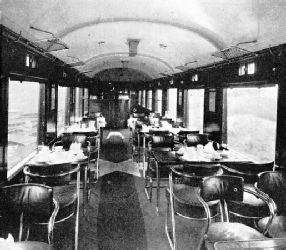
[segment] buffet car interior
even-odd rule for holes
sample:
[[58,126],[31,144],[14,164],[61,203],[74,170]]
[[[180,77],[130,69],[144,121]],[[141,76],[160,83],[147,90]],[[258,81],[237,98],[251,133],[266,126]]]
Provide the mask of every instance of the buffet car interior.
[[4,0],[0,2],[1,56],[0,137],[0,201],[1,237],[0,246],[21,249],[266,249],[286,249],[285,213],[286,109],[286,2],[282,0],[265,1],[245,0],[232,0],[116,1],[86,0],[44,1]]

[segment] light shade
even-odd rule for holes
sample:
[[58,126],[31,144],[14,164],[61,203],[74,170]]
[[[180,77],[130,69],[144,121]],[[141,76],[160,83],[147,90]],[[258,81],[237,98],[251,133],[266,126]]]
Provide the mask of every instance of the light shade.
[[135,56],[137,53],[137,48],[140,41],[139,39],[128,39],[129,51],[129,56],[131,57],[135,57]]

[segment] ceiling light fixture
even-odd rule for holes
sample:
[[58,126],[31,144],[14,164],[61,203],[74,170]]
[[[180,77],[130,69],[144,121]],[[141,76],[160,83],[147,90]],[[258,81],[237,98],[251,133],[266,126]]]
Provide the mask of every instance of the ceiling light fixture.
[[172,76],[165,73],[160,73],[160,75],[167,77],[169,77]]
[[137,53],[137,48],[140,41],[139,39],[128,39],[129,52],[129,56],[131,57],[135,57]]
[[189,62],[188,62],[183,65],[181,65],[174,68],[181,70],[182,71],[188,70],[189,69],[187,65],[189,64],[196,63],[197,63],[197,60]]
[[69,66],[74,67],[83,66],[84,64],[84,62],[80,61],[80,59],[76,57],[70,56],[68,55],[67,57],[79,60],[76,62],[67,63]]
[[104,45],[105,43],[105,41],[99,41],[98,44],[100,46]]
[[69,48],[66,43],[64,43],[61,39],[57,37],[51,32],[40,29],[33,26],[30,26],[30,29],[33,29],[40,32],[47,33],[52,35],[52,38],[48,38],[35,41],[32,42],[34,43],[40,47],[44,47],[43,48],[45,51],[46,52],[58,51],[59,50],[69,49]]

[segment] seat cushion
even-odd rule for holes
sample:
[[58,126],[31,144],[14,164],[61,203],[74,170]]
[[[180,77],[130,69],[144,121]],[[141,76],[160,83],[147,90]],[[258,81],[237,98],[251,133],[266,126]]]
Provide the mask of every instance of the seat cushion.
[[[282,238],[286,237],[286,217],[282,216],[276,216],[273,220],[269,228],[269,235],[274,238]],[[258,228],[261,230],[263,230],[267,224],[269,217],[266,217],[258,221]]]
[[263,234],[252,228],[240,223],[222,222],[216,222],[211,224],[207,233],[207,240],[212,243],[214,244],[215,242],[222,241],[233,241],[244,240],[257,239],[261,239],[266,238]]
[[70,184],[72,185],[58,186],[53,187],[54,197],[59,203],[59,210],[56,219],[56,221],[58,221],[69,216],[70,215],[74,213],[76,205],[77,197],[77,189],[76,184]]
[[[229,211],[240,215],[244,217],[259,218],[261,218],[269,215],[269,209],[267,204],[262,200],[254,195],[244,191],[243,196],[243,200],[242,202],[234,201],[228,201],[228,207]],[[244,188],[246,188],[254,192],[256,192],[253,184],[244,184]]]
[[[199,219],[203,219],[207,216],[205,212],[205,210],[198,198],[197,194],[198,194],[199,187],[194,187],[183,184],[174,184],[173,189],[174,187],[174,208],[175,212],[187,217]],[[217,215],[217,206],[219,202],[220,201],[212,201],[208,203],[211,213],[211,217],[213,217]],[[166,189],[166,194],[168,201],[170,198],[169,189]]]
[[[32,241],[22,241],[20,242],[15,242],[13,245],[13,247],[14,250],[28,249],[31,250],[51,250],[52,248],[51,246],[46,243],[42,242]],[[8,248],[5,248],[4,247],[6,246],[1,247],[1,244],[0,247],[1,249],[6,249]],[[9,248],[10,249],[12,249],[12,248]]]

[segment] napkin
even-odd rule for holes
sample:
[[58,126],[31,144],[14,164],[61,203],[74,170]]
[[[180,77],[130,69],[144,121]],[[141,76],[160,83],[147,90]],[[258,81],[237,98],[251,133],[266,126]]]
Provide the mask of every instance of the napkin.
[[204,151],[207,153],[211,153],[215,152],[212,142],[208,142],[204,147]]

